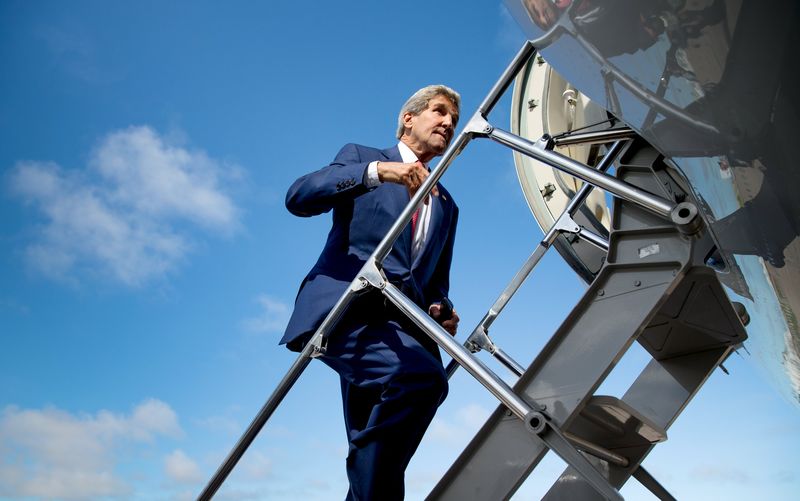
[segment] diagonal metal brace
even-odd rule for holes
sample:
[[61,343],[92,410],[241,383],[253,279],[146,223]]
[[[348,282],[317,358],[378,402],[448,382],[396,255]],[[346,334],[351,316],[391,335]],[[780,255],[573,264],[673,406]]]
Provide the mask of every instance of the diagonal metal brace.
[[327,338],[330,332],[336,325],[352,299],[357,296],[363,294],[373,288],[382,289],[385,285],[385,278],[374,259],[369,259],[364,265],[329,314],[330,319],[327,318],[317,330],[308,343],[310,350],[305,350],[310,358],[318,358],[326,353]]
[[464,346],[473,353],[483,350],[493,354],[496,350],[496,346],[488,335],[487,331],[482,324],[477,326],[464,343]]
[[[463,346],[472,353],[484,350],[488,352],[516,376],[519,377],[524,373],[525,368],[494,343],[488,335],[487,330],[492,318],[496,317],[497,313],[490,310],[481,322],[464,342]],[[447,378],[450,378],[455,372],[459,366],[457,361],[451,360],[446,369]],[[490,316],[494,313],[494,317]]]
[[470,119],[465,126],[462,133],[468,134],[472,137],[486,137],[495,129],[478,110]]
[[611,500],[623,500],[618,492],[574,447],[544,413],[544,407],[535,402],[531,403],[524,400],[510,387],[451,337],[443,328],[391,283],[384,283],[383,294],[423,331],[460,364],[515,415],[523,420],[527,428],[539,438],[552,450],[573,467],[605,498]]
[[[566,233],[574,234],[603,250],[608,251],[608,240],[578,225],[573,219],[573,215],[585,201],[595,187],[586,182],[569,203],[561,215],[554,223],[539,244],[481,320],[464,343],[465,347],[474,353],[485,349],[519,377],[525,369],[501,350],[488,335],[489,328],[556,239],[560,235]],[[627,141],[617,140],[609,149],[607,153],[595,169],[600,172],[608,171],[622,150]],[[476,113],[466,126],[464,131],[491,133],[492,128],[480,113]],[[457,362],[451,360],[446,369],[449,378],[460,367]],[[548,135],[540,139],[541,147],[552,149],[552,140]]]
[[387,281],[384,273],[378,266],[376,261],[370,259],[365,264],[360,271],[358,276],[358,280],[363,283],[365,288],[374,288],[382,291],[386,286]]
[[577,234],[581,232],[581,227],[574,221],[572,217],[568,212],[564,212],[554,224],[551,231],[570,233]]

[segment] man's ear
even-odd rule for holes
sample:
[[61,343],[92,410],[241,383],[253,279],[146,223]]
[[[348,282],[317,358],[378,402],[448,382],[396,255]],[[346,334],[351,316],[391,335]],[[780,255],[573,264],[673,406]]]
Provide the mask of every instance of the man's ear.
[[404,126],[406,129],[410,129],[412,125],[413,119],[415,115],[409,112],[407,112],[403,114],[403,122]]

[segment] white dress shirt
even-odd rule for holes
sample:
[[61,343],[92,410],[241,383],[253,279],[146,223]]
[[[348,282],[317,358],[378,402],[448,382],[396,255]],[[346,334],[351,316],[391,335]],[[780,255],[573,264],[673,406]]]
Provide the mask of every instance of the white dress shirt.
[[[412,259],[416,258],[418,254],[424,247],[430,227],[432,198],[429,195],[429,203],[421,203],[419,209],[420,209],[417,221],[416,228],[412,243]],[[373,161],[368,166],[366,184],[367,188],[372,188],[382,184],[378,176],[377,161]],[[403,163],[413,163],[418,161],[417,157],[409,147],[400,140],[398,147]]]

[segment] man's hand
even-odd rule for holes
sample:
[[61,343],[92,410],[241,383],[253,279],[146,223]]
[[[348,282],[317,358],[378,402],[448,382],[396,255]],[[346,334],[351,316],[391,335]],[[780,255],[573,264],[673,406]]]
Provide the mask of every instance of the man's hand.
[[[430,174],[422,162],[418,161],[413,163],[387,162],[378,162],[377,166],[378,176],[381,182],[390,182],[406,186],[412,197]],[[431,192],[433,196],[438,196],[438,190],[435,186]],[[427,205],[428,201],[426,196],[425,202]]]
[[449,333],[454,336],[456,334],[460,318],[459,317],[454,309],[452,313],[452,317],[446,320],[440,322],[439,318],[441,315],[441,310],[442,308],[440,304],[436,303],[429,306],[429,313],[431,317],[442,325],[443,328]]

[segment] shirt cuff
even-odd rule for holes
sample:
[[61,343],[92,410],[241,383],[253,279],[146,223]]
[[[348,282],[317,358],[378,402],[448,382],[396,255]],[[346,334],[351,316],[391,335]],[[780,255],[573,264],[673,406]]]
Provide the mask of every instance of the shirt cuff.
[[378,161],[374,161],[369,163],[367,168],[366,175],[364,182],[365,186],[369,189],[375,188],[383,183],[379,180],[378,169]]

